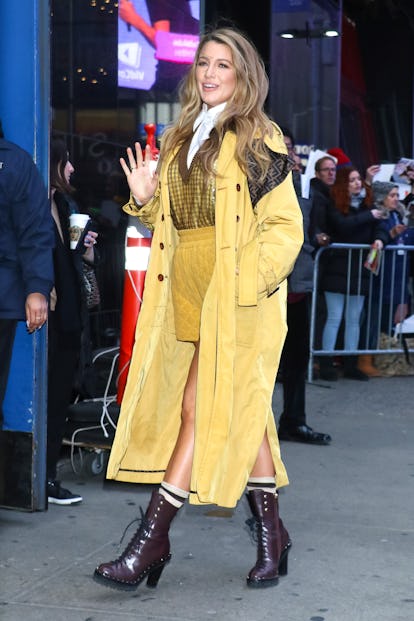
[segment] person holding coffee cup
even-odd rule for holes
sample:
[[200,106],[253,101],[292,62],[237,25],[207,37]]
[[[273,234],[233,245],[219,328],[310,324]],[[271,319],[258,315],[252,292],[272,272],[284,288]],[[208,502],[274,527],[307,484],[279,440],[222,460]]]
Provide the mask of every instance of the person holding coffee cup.
[[78,368],[81,350],[81,343],[88,343],[88,316],[82,274],[84,262],[94,266],[96,258],[95,247],[98,234],[87,226],[86,235],[82,235],[90,217],[85,214],[73,213],[74,202],[71,196],[75,191],[69,180],[74,171],[65,143],[59,139],[53,139],[51,145],[50,177],[52,214],[55,226],[55,247],[53,255],[55,274],[55,285],[51,295],[48,323],[49,331],[48,425],[47,442],[47,485],[48,501],[53,504],[64,505],[78,504],[82,501],[82,497],[62,487],[57,478],[56,470],[62,444],[67,409],[71,401],[75,375]]
[[89,220],[89,216],[87,214],[77,213],[72,213],[69,217],[70,248],[74,250],[78,245],[81,240],[84,229]]

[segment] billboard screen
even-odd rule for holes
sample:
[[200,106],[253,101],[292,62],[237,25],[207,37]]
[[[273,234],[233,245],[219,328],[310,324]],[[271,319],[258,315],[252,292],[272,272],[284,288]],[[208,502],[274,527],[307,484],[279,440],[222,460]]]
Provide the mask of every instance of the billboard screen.
[[118,86],[148,91],[152,89],[164,92],[173,92],[193,60],[199,39],[200,19],[200,0],[120,0],[118,19]]

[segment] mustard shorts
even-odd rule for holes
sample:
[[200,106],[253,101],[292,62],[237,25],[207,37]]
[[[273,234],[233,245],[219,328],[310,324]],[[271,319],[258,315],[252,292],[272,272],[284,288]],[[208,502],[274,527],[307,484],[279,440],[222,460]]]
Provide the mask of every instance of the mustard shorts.
[[200,336],[200,323],[201,311],[205,295],[210,282],[215,263],[215,227],[206,227],[202,228],[178,230],[179,242],[174,254],[171,279],[171,287],[174,312],[176,336],[177,340],[197,342]]

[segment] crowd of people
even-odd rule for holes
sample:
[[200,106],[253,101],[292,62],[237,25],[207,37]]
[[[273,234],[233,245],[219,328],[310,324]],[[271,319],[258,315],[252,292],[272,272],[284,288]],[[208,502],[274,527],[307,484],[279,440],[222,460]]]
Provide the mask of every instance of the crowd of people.
[[[289,153],[295,164],[292,173],[303,217],[305,240],[293,270],[288,279],[287,320],[289,329],[284,345],[278,377],[283,385],[283,408],[279,421],[279,439],[318,444],[330,444],[330,435],[314,431],[306,422],[306,378],[308,374],[310,337],[309,325],[312,299],[316,300],[313,349],[329,352],[318,357],[313,373],[322,380],[333,381],[342,375],[346,378],[363,381],[382,374],[375,365],[373,354],[355,354],[360,349],[378,350],[381,333],[392,334],[397,324],[413,312],[412,287],[414,254],[404,251],[382,254],[381,272],[375,271],[375,277],[365,267],[369,250],[360,251],[360,245],[368,246],[379,255],[383,249],[403,244],[413,245],[414,239],[412,224],[412,194],[400,201],[398,183],[374,180],[381,168],[378,164],[369,165],[363,177],[340,148],[328,149],[325,155],[316,160],[310,184],[309,196],[303,197],[300,175],[305,172],[300,159],[295,152],[294,134],[287,128],[283,128],[285,142]],[[316,290],[314,290],[315,256],[319,249],[323,249],[317,269]],[[338,357],[341,349],[352,353]],[[343,244],[342,248],[332,244]]]
[[[381,332],[391,335],[397,324],[412,313],[412,284],[413,272],[412,254],[400,249],[402,245],[412,245],[414,239],[413,230],[409,225],[411,216],[410,195],[400,200],[398,184],[392,181],[376,181],[375,177],[381,165],[370,165],[363,176],[347,157],[344,164],[338,165],[337,159],[328,153],[316,161],[314,177],[310,183],[310,196],[313,216],[310,227],[311,239],[315,249],[324,248],[318,264],[317,311],[315,335],[315,349],[329,353],[319,357],[319,378],[331,381],[338,379],[338,366],[342,367],[344,377],[364,381],[379,374],[371,354],[357,355],[358,350],[377,349]],[[361,245],[369,246],[376,257],[375,266],[367,264],[369,250],[360,250]],[[341,356],[342,365],[338,365],[334,352],[341,349],[351,353]],[[401,246],[398,252],[388,252],[395,245]]]

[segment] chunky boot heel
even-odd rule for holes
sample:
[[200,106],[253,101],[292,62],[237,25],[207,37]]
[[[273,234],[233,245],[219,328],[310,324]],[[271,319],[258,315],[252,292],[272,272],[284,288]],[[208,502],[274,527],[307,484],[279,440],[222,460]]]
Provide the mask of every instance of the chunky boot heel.
[[147,576],[147,585],[151,588],[155,588],[165,566],[171,558],[168,533],[171,522],[179,509],[169,503],[164,496],[157,492],[153,492],[149,506],[140,526],[124,551],[118,559],[100,565],[94,572],[94,579],[101,584],[113,588],[123,590],[134,590]]
[[277,585],[279,580],[279,576],[287,575],[288,567],[288,554],[292,544],[288,533],[279,516],[277,495],[257,488],[248,492],[247,497],[254,518],[257,540],[257,560],[255,565],[250,571],[247,577],[247,586],[254,588],[264,588]]
[[286,546],[282,552],[279,562],[278,570],[279,576],[286,576],[288,573],[288,556],[291,546],[292,545],[290,541],[289,542]]
[[171,555],[169,555],[169,556],[165,561],[164,563],[154,570],[148,574],[147,583],[147,587],[152,588],[156,588],[162,573],[165,566],[169,561],[171,557]]

